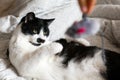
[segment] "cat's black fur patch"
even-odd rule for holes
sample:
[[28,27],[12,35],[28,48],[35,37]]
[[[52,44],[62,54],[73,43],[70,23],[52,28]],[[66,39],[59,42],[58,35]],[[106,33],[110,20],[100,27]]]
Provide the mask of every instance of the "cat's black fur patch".
[[[79,44],[81,43],[70,41],[72,42],[68,42],[64,39],[60,39],[60,40],[55,41],[58,42],[62,44],[63,45],[63,49],[62,52],[58,53],[57,55],[61,57],[64,57],[63,63],[65,67],[67,67],[70,61],[73,60],[76,62],[76,61],[79,62],[85,59],[86,58],[90,58],[91,56],[91,58],[95,55],[97,51],[101,50],[103,49],[93,46],[86,46]],[[100,71],[101,76],[104,78],[106,79],[104,80],[120,80],[120,54],[112,51],[107,50],[106,49],[104,53],[101,53],[102,59],[103,57],[104,65],[105,65],[107,70],[105,71]]]
[[71,41],[72,42],[68,42],[64,39],[60,39],[60,40],[55,41],[58,42],[62,44],[63,46],[63,48],[62,53],[61,51],[58,55],[66,58],[64,59],[63,63],[66,67],[67,66],[70,60],[74,59],[74,61],[76,61],[80,62],[81,60],[86,58],[87,57],[91,57],[92,58],[97,51],[100,50],[100,49],[94,46],[90,46],[89,48],[89,46],[87,47],[77,42]]
[[21,28],[23,33],[27,35],[28,33],[30,35],[39,34],[40,30],[43,28],[45,34],[43,35],[48,36],[49,34],[49,29],[48,28],[49,24],[55,19],[41,19],[34,16],[36,15],[32,12],[29,13],[24,17],[21,19],[20,23],[22,23]]
[[107,73],[106,71],[107,75],[108,80],[120,80],[120,54],[112,51],[105,50],[105,52],[106,64],[105,62],[107,69]]
[[7,58],[9,58],[9,50],[8,48],[6,52]]

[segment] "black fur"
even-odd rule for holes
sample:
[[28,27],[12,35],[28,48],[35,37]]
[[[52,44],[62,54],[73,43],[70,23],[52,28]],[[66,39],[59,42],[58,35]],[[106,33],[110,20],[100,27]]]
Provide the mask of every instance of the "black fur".
[[28,33],[30,35],[39,34],[40,30],[43,28],[45,34],[43,35],[48,36],[49,34],[49,29],[48,28],[49,24],[55,19],[41,19],[34,16],[36,15],[32,12],[28,13],[27,15],[21,19],[20,23],[22,23],[22,24],[21,28],[23,33],[27,35]]
[[9,50],[8,48],[6,52],[7,58],[9,58]]
[[106,63],[105,63],[107,67],[107,73],[106,71],[107,75],[108,80],[120,80],[120,54],[118,54],[118,53],[106,50],[105,53]]
[[[74,60],[75,62],[79,62],[84,59],[88,57],[92,57],[91,58],[95,55],[95,53],[98,51],[103,49],[93,46],[86,46],[79,44],[81,43],[70,41],[72,42],[68,42],[64,39],[60,39],[60,40],[55,41],[58,42],[62,44],[64,48],[63,48],[62,52],[58,53],[57,56],[64,57],[65,59],[63,61],[64,66],[67,67],[69,63],[70,60]],[[118,53],[107,50],[106,49],[104,53],[101,53],[101,55],[105,64],[105,65],[107,69],[106,71],[100,71],[101,76],[105,78],[107,80],[120,80],[120,54],[118,54]]]
[[74,59],[74,60],[79,62],[83,59],[87,57],[91,57],[92,58],[97,51],[101,49],[94,46],[87,47],[77,42],[71,41],[72,42],[68,42],[64,39],[59,39],[61,40],[55,41],[61,43],[63,46],[64,47],[61,53],[57,54],[60,56],[61,56],[65,57],[65,61],[64,59],[63,63],[66,67],[67,66],[70,60]]

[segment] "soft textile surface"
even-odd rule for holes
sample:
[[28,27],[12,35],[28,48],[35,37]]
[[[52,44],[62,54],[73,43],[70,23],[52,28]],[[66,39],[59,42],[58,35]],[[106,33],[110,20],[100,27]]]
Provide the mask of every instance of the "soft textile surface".
[[[22,17],[27,13],[31,11],[34,11],[38,17],[43,18],[55,18],[55,21],[50,25],[51,35],[50,40],[55,40],[63,36],[66,30],[74,21],[82,19],[81,18],[81,13],[79,10],[76,0],[1,0],[0,7],[0,80],[24,80],[23,78],[19,77],[18,76],[15,70],[10,63],[7,57],[6,58],[6,53],[8,46],[9,40],[11,36],[11,34],[13,30],[16,26],[21,18]],[[109,49],[118,52],[120,52],[120,26],[120,13],[119,15],[120,9],[120,0],[98,0],[98,2],[95,9],[91,15],[90,16],[90,17],[100,21],[101,25],[101,29],[104,33],[104,45],[106,49]],[[95,45],[101,47],[101,40],[100,33],[99,33],[95,36],[91,36],[87,38],[90,41],[91,45]],[[25,78],[25,80],[29,80],[29,78]]]

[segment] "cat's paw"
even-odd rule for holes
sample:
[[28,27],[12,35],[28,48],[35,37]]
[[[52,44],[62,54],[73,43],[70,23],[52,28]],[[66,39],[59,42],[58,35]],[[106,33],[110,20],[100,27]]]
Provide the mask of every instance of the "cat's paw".
[[82,38],[78,39],[77,40],[77,41],[86,46],[90,46],[90,44],[86,39]]
[[50,47],[50,52],[54,54],[58,53],[62,51],[63,47],[60,43],[54,42],[50,44],[49,49]]
[[66,35],[65,34],[65,39],[66,37],[67,41],[72,41],[79,42],[79,43],[84,45],[85,46],[90,46],[90,44],[87,40],[83,38],[79,38],[75,39]]

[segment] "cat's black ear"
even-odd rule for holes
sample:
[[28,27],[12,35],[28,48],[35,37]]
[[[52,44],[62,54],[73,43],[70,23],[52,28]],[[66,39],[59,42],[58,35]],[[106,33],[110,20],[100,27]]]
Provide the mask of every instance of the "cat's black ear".
[[35,14],[32,12],[31,12],[27,13],[27,15],[25,17],[25,23],[28,23],[26,22],[31,21],[35,19]]
[[51,19],[45,19],[42,21],[46,24],[45,25],[49,26],[55,19],[55,18]]

